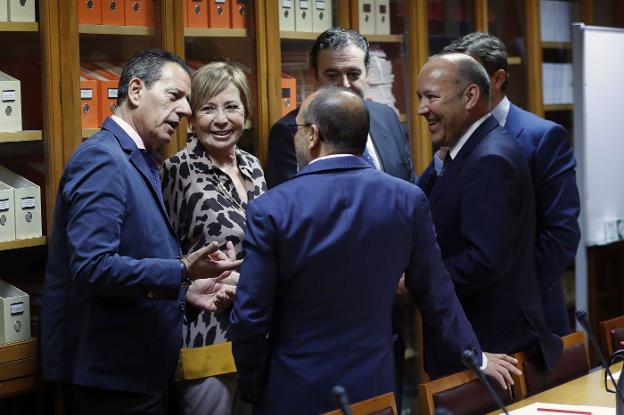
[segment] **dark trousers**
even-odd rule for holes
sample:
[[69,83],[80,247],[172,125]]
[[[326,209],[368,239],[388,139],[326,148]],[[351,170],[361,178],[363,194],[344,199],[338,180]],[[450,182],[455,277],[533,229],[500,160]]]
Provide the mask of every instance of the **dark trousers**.
[[93,415],[130,414],[163,415],[167,414],[167,390],[163,388],[162,392],[153,395],[124,391],[111,390],[70,384],[64,385],[64,399],[68,414],[73,415]]

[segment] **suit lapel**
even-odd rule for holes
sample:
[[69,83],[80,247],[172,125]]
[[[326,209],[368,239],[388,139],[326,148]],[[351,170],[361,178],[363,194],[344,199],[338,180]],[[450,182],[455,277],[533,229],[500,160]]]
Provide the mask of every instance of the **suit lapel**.
[[389,157],[387,150],[389,147],[388,139],[385,133],[384,125],[380,120],[382,117],[373,105],[368,105],[369,101],[364,101],[369,111],[370,123],[369,134],[373,143],[382,168],[381,170],[384,171],[388,161]]
[[498,125],[498,123],[494,117],[490,116],[477,128],[464,144],[455,158],[447,167],[443,176],[437,178],[436,182],[434,184],[429,197],[430,203],[433,206],[450,186],[450,185],[459,174],[466,158],[484,137]]

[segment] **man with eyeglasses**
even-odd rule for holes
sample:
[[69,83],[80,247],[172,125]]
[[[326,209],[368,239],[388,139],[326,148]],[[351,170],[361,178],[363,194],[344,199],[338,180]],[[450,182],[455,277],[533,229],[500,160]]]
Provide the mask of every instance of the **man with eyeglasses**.
[[[369,61],[369,44],[365,37],[354,31],[336,27],[327,30],[318,36],[310,52],[310,64],[318,86],[329,85],[347,88],[363,98]],[[386,105],[366,100],[366,106],[370,114],[370,129],[363,157],[369,164],[379,170],[412,183],[416,183],[416,177],[407,145],[406,135],[395,112]],[[278,121],[270,130],[267,168],[265,172],[268,187],[272,188],[294,176],[297,172],[294,143],[294,132],[288,126],[294,122],[299,111],[298,107]]]

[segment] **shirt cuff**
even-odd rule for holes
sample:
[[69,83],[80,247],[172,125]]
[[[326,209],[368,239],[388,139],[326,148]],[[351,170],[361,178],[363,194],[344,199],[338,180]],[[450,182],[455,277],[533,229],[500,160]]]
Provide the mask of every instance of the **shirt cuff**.
[[483,351],[482,353],[482,365],[480,367],[481,371],[484,371],[487,366],[488,362],[488,360],[486,355]]

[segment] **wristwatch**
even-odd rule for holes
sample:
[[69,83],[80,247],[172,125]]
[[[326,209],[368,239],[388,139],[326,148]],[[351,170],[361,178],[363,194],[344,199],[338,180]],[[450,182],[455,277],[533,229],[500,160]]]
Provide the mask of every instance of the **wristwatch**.
[[179,262],[182,273],[181,280],[181,288],[186,289],[192,284],[192,281],[187,272],[187,269],[185,264],[181,257],[180,259],[179,257]]

